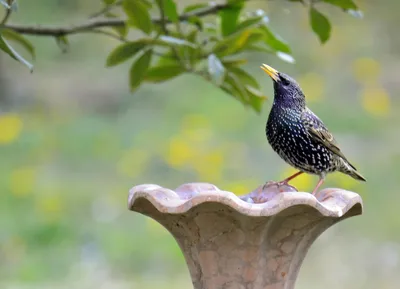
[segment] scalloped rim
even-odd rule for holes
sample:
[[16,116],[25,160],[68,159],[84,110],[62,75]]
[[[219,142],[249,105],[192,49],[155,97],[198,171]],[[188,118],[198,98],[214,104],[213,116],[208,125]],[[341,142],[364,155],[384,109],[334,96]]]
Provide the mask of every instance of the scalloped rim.
[[[312,194],[304,192],[283,192],[276,195],[268,201],[263,203],[249,203],[244,201],[232,192],[219,190],[207,191],[203,191],[188,199],[181,199],[175,191],[153,184],[145,184],[133,187],[129,192],[128,201],[128,209],[135,211],[134,207],[137,200],[142,199],[147,199],[159,212],[174,214],[182,214],[199,205],[209,202],[216,202],[229,207],[238,212],[244,215],[253,216],[270,216],[275,215],[290,207],[298,205],[306,205],[317,210],[322,216],[337,217],[342,217],[353,208],[357,203],[361,206],[358,214],[361,214],[363,206],[361,197],[356,193],[340,189],[335,189],[331,192],[330,197],[320,202]],[[325,189],[324,191],[329,190],[333,189]]]

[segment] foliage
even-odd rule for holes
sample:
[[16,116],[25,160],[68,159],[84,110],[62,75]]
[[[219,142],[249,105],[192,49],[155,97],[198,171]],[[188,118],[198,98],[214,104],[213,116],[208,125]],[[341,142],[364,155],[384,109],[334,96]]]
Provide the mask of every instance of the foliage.
[[[141,183],[157,183],[170,189],[187,182],[212,182],[221,189],[241,194],[249,192],[267,180],[280,180],[291,174],[293,170],[269,148],[263,132],[268,112],[257,115],[246,110],[223,91],[194,75],[182,72],[181,65],[166,58],[163,66],[151,65],[146,76],[152,80],[130,95],[127,89],[129,69],[139,52],[118,67],[102,70],[108,52],[120,43],[99,34],[87,38],[85,33],[77,37],[68,34],[40,39],[27,35],[36,48],[35,74],[24,79],[29,73],[25,67],[16,63],[6,54],[0,54],[2,69],[2,97],[0,119],[0,257],[0,288],[51,288],[186,289],[192,286],[185,262],[175,241],[167,231],[149,218],[129,212],[126,207],[128,188]],[[328,176],[325,188],[340,187],[360,193],[364,201],[365,215],[342,223],[323,234],[304,261],[296,289],[328,289],[347,288],[357,289],[398,288],[400,267],[400,224],[398,220],[399,186],[400,136],[400,90],[397,79],[399,47],[397,28],[400,1],[388,1],[384,4],[368,2],[362,7],[368,18],[360,21],[329,5],[319,4],[315,7],[329,18],[333,27],[330,41],[322,48],[318,45],[318,37],[311,32],[308,10],[300,3],[261,0],[253,3],[267,8],[271,30],[280,32],[290,42],[297,66],[283,63],[285,70],[296,78],[305,92],[309,106],[321,116],[358,169],[369,178],[365,185],[339,173]],[[39,1],[19,0],[19,10],[8,23],[36,23],[69,22],[99,8],[100,0]],[[236,59],[249,59],[246,65],[237,60],[221,61],[226,67],[232,64],[260,80],[264,78],[257,66],[262,61],[280,61],[271,54],[249,52]],[[291,184],[303,191],[311,191],[318,181],[318,177],[303,174]],[[131,28],[128,42],[145,38],[145,34]],[[261,89],[266,93],[272,91],[271,82],[266,78]],[[181,12],[186,4],[198,0],[175,0]],[[68,55],[62,55],[55,45],[55,37],[63,50],[70,45]],[[30,60],[23,47],[16,42],[15,49]],[[294,6],[288,15],[281,17],[280,11]],[[179,74],[173,81],[165,81],[166,69],[169,77]],[[120,27],[107,28],[110,32],[124,31]],[[269,99],[262,110],[267,110],[272,103]],[[151,61],[157,61],[159,56],[154,54]],[[152,18],[159,17],[154,9]]]
[[[53,29],[15,26],[6,24],[12,10],[16,10],[16,0],[1,0],[0,4],[6,9],[6,14],[0,26],[0,49],[32,70],[33,66],[11,47],[7,40],[19,43],[34,57],[34,47],[22,34],[34,34],[55,37],[59,46],[64,50],[68,47],[67,35],[80,32],[90,32],[101,33],[115,38],[123,42],[112,51],[106,61],[106,66],[111,67],[129,61],[133,61],[129,74],[131,91],[135,91],[143,82],[157,83],[167,81],[186,73],[196,74],[213,83],[245,105],[252,107],[256,111],[260,113],[263,101],[267,98],[261,93],[258,82],[240,66],[247,62],[243,58],[242,53],[255,51],[271,54],[287,62],[294,62],[290,46],[275,33],[265,11],[259,9],[255,11],[247,11],[246,6],[250,1],[242,0],[227,0],[225,4],[205,3],[198,3],[185,6],[181,14],[174,0],[103,0],[103,9],[92,16],[91,22],[78,26]],[[330,38],[331,25],[327,17],[318,10],[321,5],[333,5],[355,16],[361,16],[353,0],[285,0],[289,2],[298,2],[309,10],[311,27],[323,44]],[[133,39],[128,36],[130,30],[135,30],[143,34],[140,38]],[[159,14],[159,18],[151,18],[155,14]]]

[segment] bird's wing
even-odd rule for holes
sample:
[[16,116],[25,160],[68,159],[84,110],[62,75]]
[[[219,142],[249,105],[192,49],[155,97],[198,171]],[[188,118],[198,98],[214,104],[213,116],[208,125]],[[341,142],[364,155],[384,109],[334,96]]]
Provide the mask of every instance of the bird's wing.
[[323,145],[329,150],[333,153],[345,160],[353,169],[356,169],[347,159],[341,151],[337,142],[334,137],[329,131],[321,120],[310,110],[306,108],[302,115],[302,120],[305,127],[310,137]]

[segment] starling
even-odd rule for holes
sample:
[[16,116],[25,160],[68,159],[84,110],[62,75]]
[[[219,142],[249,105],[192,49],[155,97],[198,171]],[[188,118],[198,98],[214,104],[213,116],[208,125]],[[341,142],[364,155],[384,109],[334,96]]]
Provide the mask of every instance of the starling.
[[319,181],[311,194],[315,194],[320,186],[322,185],[327,174],[338,171],[352,177],[357,180],[366,181],[364,177],[358,173],[355,167],[349,162],[340,149],[337,142],[324,124],[306,105],[305,96],[297,82],[292,78],[285,74],[280,72],[265,64],[260,67],[272,78],[274,86],[274,99],[273,103],[266,126],[266,135],[269,143],[277,154],[290,165],[300,171],[276,184],[281,185],[287,184],[291,180],[303,173],[315,174],[319,176]]

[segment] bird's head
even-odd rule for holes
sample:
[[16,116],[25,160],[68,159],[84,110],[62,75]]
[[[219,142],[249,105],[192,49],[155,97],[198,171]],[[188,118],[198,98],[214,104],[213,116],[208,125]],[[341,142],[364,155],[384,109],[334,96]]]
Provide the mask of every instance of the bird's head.
[[260,68],[270,76],[274,83],[274,101],[282,106],[286,106],[293,107],[293,106],[298,107],[305,108],[305,97],[298,83],[294,79],[287,75],[281,72],[279,72],[275,69],[265,64],[263,64]]

